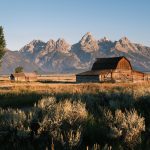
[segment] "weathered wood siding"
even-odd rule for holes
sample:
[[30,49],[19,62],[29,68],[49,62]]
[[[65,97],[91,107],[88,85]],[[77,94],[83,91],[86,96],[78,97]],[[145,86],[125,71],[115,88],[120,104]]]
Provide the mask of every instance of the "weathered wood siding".
[[112,76],[112,80],[114,80],[116,82],[125,82],[132,81],[133,80],[132,71],[133,70],[127,70],[119,69],[115,69],[117,70],[113,71]]
[[29,76],[21,75],[17,75],[13,78],[15,78],[15,81],[22,81],[20,82],[24,81],[28,82],[33,81],[37,81],[37,76]]
[[150,81],[150,74],[146,74],[148,73],[144,74],[144,80]]
[[127,59],[123,58],[118,62],[118,64],[116,68],[117,69],[130,70],[132,70],[131,64],[130,63]]
[[25,76],[21,76],[19,77],[15,77],[15,81],[26,81]]
[[112,72],[110,71],[103,73],[99,75],[99,78],[100,82],[108,82],[112,81]]
[[144,73],[139,72],[135,71],[133,73],[133,81],[143,81],[144,79]]
[[132,76],[132,70],[125,70],[121,69],[117,69],[112,71],[111,70],[109,71],[105,71],[105,74],[104,72],[101,74],[99,76],[101,82],[123,82],[132,81],[133,77]]
[[84,76],[77,75],[76,78],[76,82],[81,82],[79,83],[83,82],[81,83],[88,82],[96,82],[94,83],[99,82],[100,82],[99,75],[93,75],[95,76],[91,75],[87,76],[88,75]]

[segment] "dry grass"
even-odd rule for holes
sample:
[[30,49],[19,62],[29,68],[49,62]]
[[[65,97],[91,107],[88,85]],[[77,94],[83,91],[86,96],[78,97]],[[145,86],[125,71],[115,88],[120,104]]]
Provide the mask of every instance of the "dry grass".
[[[8,80],[1,80],[0,83],[0,106],[3,107],[26,107],[31,106],[41,98],[47,96],[56,96],[58,100],[59,99],[70,98],[74,100],[79,98],[85,100],[85,99],[89,100],[90,103],[91,99],[96,101],[99,97],[103,100],[103,97],[107,96],[107,99],[111,99],[112,101],[117,103],[116,106],[118,107],[118,100],[121,96],[120,95],[117,99],[116,97],[122,93],[124,93],[121,95],[127,98],[124,99],[130,99],[127,97],[133,95],[132,96],[133,98],[137,98],[137,99],[142,96],[149,95],[150,91],[150,82],[132,83],[85,83],[65,82],[39,82],[41,81],[33,82],[12,82]],[[58,75],[54,75],[56,79],[57,77],[62,80],[70,78],[71,80],[72,76],[73,75],[62,76]],[[54,78],[54,76],[41,76],[42,79],[43,77],[43,81],[48,78],[51,79],[51,77]],[[115,98],[117,101],[114,101]]]
[[[53,75],[49,76],[39,76],[39,81],[35,82],[13,82],[9,81],[7,77],[1,77],[0,82],[0,93],[5,93],[14,92],[16,93],[24,91],[36,92],[45,93],[89,93],[94,93],[100,91],[113,89],[120,88],[118,87],[123,88],[135,91],[135,95],[138,94],[145,94],[145,92],[150,92],[150,82],[130,83],[79,83],[75,83],[75,76],[73,75],[62,75],[64,76],[56,75]],[[53,81],[54,82],[49,82],[49,81]],[[2,80],[1,80],[2,78],[4,79]]]
[[38,81],[47,82],[76,82],[76,76],[73,74],[53,74],[49,75],[39,75],[38,77]]
[[[64,148],[66,144],[73,147],[82,141],[84,141],[81,146],[85,146],[85,142],[87,139],[88,145],[92,145],[97,142],[100,143],[111,145],[117,149],[119,149],[120,144],[123,146],[133,147],[140,143],[142,132],[145,132],[149,131],[150,117],[149,109],[150,105],[149,101],[150,93],[150,82],[132,83],[81,83],[81,84],[73,82],[73,77],[63,76],[64,77],[56,76],[41,76],[39,82],[11,82],[5,79],[0,81],[0,101],[1,113],[8,116],[9,112],[13,113],[14,122],[23,120],[16,109],[13,110],[12,108],[21,108],[21,112],[30,118],[26,119],[25,126],[35,121],[37,116],[44,115],[43,121],[41,118],[39,137],[40,142],[37,145],[45,142],[45,137],[42,136],[49,131],[53,137],[54,141],[59,141]],[[23,128],[23,131],[17,131],[19,134],[28,135],[29,131],[27,128]],[[103,116],[104,110],[108,110],[109,113]],[[53,126],[50,125],[58,126],[58,130],[53,130]],[[107,136],[113,133],[116,137]],[[61,131],[58,135],[56,131]],[[17,135],[11,134],[16,138]],[[35,115],[32,119],[32,116],[35,112]],[[12,109],[4,109],[9,107]],[[80,124],[82,128],[78,128]],[[144,144],[146,138],[142,142]],[[29,143],[30,147],[33,143]]]

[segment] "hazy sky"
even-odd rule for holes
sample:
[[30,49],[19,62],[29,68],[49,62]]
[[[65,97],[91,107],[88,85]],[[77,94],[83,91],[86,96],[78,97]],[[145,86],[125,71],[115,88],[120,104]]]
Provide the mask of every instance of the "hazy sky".
[[105,36],[109,37],[112,40],[117,40],[123,36],[127,36],[131,41],[136,42],[150,46],[150,0],[0,0],[0,23],[4,28],[7,47],[12,50],[17,50],[29,42],[34,39],[40,39],[44,41],[48,41],[50,39],[64,38],[72,44],[78,42],[85,33],[89,31],[92,32],[95,38],[99,39]]

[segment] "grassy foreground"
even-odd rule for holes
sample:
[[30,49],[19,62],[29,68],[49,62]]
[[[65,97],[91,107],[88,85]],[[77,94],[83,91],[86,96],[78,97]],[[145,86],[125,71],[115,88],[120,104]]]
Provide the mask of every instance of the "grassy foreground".
[[129,83],[131,84],[126,83],[110,84],[112,83],[100,84],[96,83],[78,84],[72,84],[64,83],[66,84],[60,83],[48,83],[50,84],[36,82],[26,83],[22,83],[2,82],[0,86],[0,107],[5,107],[3,108],[10,107],[16,107],[16,108],[33,106],[35,102],[36,102],[42,98],[42,97],[53,96],[57,97],[57,99],[70,98],[74,98],[72,99],[79,98],[83,99],[86,95],[95,99],[96,99],[97,95],[100,99],[99,94],[111,95],[111,97],[115,96],[119,94],[125,94],[123,96],[129,96],[129,95],[133,97],[133,99],[137,99],[139,97],[147,95],[150,91],[150,83]]
[[134,83],[102,84],[77,84],[69,83],[63,84],[47,83],[15,83],[1,82],[0,91],[0,143],[8,143],[0,146],[0,149],[26,149],[43,149],[50,148],[53,141],[56,150],[71,149],[78,149],[85,150],[87,145],[91,149],[97,150],[100,149],[140,149],[138,150],[149,149],[150,145],[149,134],[150,136],[150,83]]

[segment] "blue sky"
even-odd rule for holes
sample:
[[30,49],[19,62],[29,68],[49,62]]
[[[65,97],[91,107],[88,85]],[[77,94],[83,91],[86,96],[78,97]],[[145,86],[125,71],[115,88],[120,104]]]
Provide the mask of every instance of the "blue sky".
[[0,23],[4,28],[7,47],[12,50],[17,50],[29,42],[34,39],[40,39],[44,41],[48,41],[50,39],[64,38],[72,44],[78,42],[85,33],[89,31],[92,32],[95,38],[99,39],[106,36],[112,40],[117,40],[123,36],[127,36],[131,41],[140,43],[145,45],[150,46],[150,0],[1,0],[0,7]]

